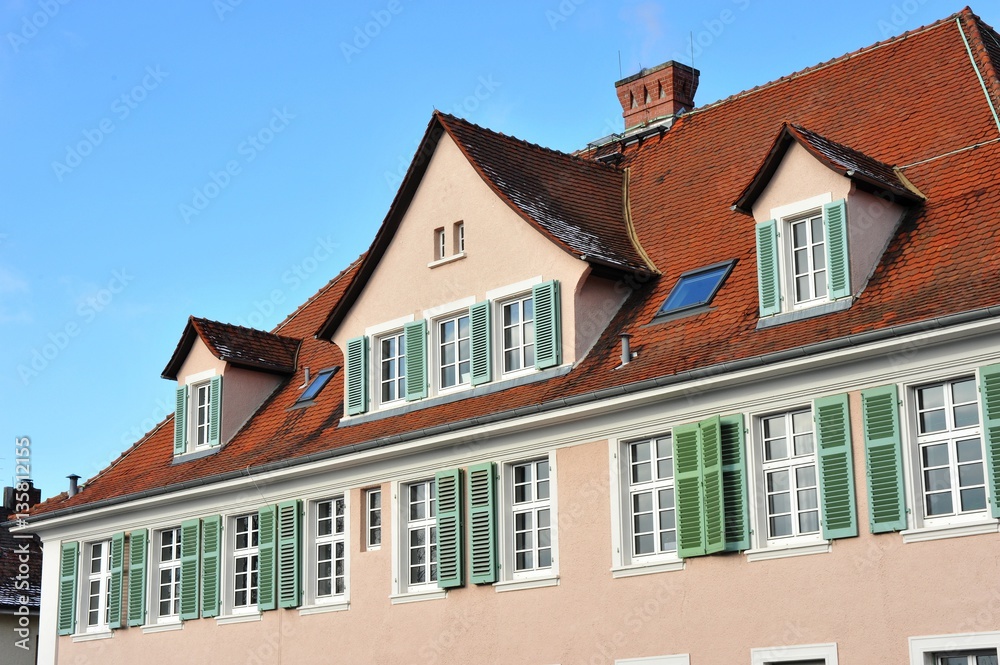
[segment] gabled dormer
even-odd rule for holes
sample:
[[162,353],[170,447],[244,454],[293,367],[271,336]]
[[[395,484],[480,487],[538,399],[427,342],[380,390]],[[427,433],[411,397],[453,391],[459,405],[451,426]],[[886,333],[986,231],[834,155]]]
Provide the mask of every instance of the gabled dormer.
[[173,449],[175,457],[208,453],[226,444],[283,381],[295,371],[299,340],[248,328],[191,317],[171,358],[161,377],[177,382]]
[[732,208],[755,218],[760,315],[758,328],[847,308],[865,286],[907,210],[925,200],[922,194],[906,179],[901,170],[794,124],[784,123],[764,161]]
[[633,239],[626,204],[627,172],[526,143],[435,112],[415,158],[358,274],[317,335],[338,344],[346,357],[345,415],[417,407],[486,392],[567,370],[589,351],[635,284],[635,275],[654,271]]

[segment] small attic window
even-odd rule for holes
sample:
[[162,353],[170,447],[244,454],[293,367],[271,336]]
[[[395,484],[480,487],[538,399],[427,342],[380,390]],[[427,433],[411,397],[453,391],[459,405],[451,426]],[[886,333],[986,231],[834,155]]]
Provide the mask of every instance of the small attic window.
[[336,366],[332,368],[322,370],[316,374],[314,378],[296,401],[296,405],[312,401],[323,389],[339,368]]
[[686,272],[680,276],[663,305],[657,313],[657,317],[673,314],[705,306],[709,304],[735,264],[733,260]]

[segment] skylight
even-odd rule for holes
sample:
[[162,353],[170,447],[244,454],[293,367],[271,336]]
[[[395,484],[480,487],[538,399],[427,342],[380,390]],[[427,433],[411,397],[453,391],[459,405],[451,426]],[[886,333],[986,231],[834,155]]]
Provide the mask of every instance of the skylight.
[[733,267],[735,260],[722,263],[698,269],[682,274],[663,305],[658,312],[657,316],[673,313],[708,305]]
[[315,377],[301,395],[296,401],[297,404],[313,400],[327,384],[331,377],[335,374],[339,367],[335,367],[328,369],[324,369],[317,373]]

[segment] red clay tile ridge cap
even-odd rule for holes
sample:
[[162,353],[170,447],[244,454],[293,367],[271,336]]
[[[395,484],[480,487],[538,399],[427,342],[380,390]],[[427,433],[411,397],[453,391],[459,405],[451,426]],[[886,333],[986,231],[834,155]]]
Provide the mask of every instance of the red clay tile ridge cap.
[[436,110],[435,116],[488,185],[516,212],[557,244],[582,259],[602,267],[629,272],[647,272],[652,270],[631,238],[624,210],[624,172],[612,166],[548,148],[483,128],[475,124]]
[[794,141],[803,147],[821,163],[837,173],[853,180],[863,189],[890,200],[912,203],[922,202],[925,198],[897,168],[870,157],[861,152],[826,138],[801,126],[785,121],[764,160],[741,195],[732,206],[734,210],[748,215],[752,214],[752,207],[772,178],[787,150]]
[[237,366],[280,374],[294,373],[297,351],[301,340],[268,332],[191,316],[176,349],[161,376],[170,380],[176,380],[178,373],[196,338],[200,338],[217,358]]

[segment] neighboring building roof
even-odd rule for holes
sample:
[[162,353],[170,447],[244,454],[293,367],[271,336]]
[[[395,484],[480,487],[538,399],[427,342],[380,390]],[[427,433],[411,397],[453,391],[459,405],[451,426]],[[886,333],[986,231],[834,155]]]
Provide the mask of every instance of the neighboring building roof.
[[866,190],[898,200],[909,202],[921,202],[924,197],[910,185],[902,174],[893,167],[846,146],[828,139],[799,125],[783,123],[781,129],[763,162],[734,206],[738,211],[750,214],[753,205],[770,181],[791,144],[796,142],[803,147],[821,163],[836,172],[856,181]]
[[[42,556],[40,542],[37,536],[22,534],[17,539],[10,533],[9,526],[0,526],[0,609],[5,610],[15,609],[23,605],[36,610],[40,607]],[[18,576],[23,574],[20,568],[24,543],[28,544],[28,571],[26,579],[18,579]],[[19,588],[18,582],[27,582],[27,588]],[[27,603],[20,602],[23,597],[27,598]]]
[[[950,18],[682,115],[668,131],[624,146],[622,167],[628,169],[630,216],[642,247],[664,274],[629,274],[620,283],[632,291],[593,349],[570,372],[548,379],[341,427],[344,381],[333,381],[308,408],[290,409],[300,394],[298,382],[285,380],[252,418],[219,453],[173,465],[171,416],[71,497],[51,499],[33,510],[40,516],[86,509],[150,494],[382,446],[599,399],[801,357],[998,314],[1000,301],[1000,131],[989,102],[1000,107],[1000,86],[990,51],[995,35],[967,9]],[[744,188],[772,147],[785,122],[806,127],[880,163],[896,165],[927,199],[904,219],[862,292],[847,310],[759,329],[754,222],[730,207],[734,194]],[[340,349],[315,335],[354,283],[357,290],[391,226],[426,153],[420,151],[369,254],[353,264],[273,332],[300,341],[299,365],[314,367],[344,365]],[[485,165],[501,149],[566,172],[569,179],[596,172],[618,175],[606,167],[578,168],[581,159],[550,152],[464,123],[435,113],[430,129],[453,131],[460,145]],[[738,260],[706,312],[651,325],[679,274],[730,259]],[[503,184],[512,192],[559,193],[557,172],[543,176],[551,185]],[[620,332],[629,332],[636,359],[620,369]],[[606,210],[615,206],[603,200],[611,186],[605,183],[595,196]],[[962,35],[969,41],[977,68],[971,65]],[[991,93],[985,96],[976,69]]]
[[191,316],[176,349],[162,374],[163,378],[174,380],[196,339],[200,338],[217,358],[237,366],[274,373],[285,374],[294,372],[299,340],[293,339],[272,333],[230,324],[222,323]]

